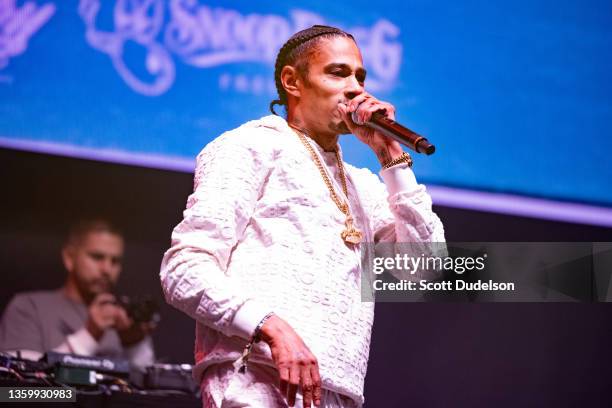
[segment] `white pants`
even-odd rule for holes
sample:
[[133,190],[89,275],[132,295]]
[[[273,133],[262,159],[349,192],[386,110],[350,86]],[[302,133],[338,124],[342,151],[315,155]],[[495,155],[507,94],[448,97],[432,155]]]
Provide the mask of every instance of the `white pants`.
[[[278,372],[275,368],[265,365],[249,363],[246,373],[236,373],[231,362],[211,365],[204,372],[201,385],[203,408],[287,408],[288,404],[280,391]],[[322,389],[321,402],[320,408],[358,408],[358,404],[346,396]],[[296,395],[296,402],[293,408],[303,408],[302,396],[299,391]]]

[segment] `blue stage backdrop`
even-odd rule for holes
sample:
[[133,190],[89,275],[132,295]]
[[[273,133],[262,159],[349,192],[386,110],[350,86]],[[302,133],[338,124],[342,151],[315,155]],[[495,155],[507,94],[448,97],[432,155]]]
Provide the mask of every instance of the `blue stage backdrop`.
[[[366,85],[373,94],[396,105],[399,121],[428,137],[439,148],[435,155],[415,159],[418,178],[427,183],[478,190],[499,191],[612,206],[612,131],[612,8],[609,1],[520,0],[505,3],[485,1],[365,1],[335,2],[306,0],[294,3],[273,1],[119,0],[0,0],[0,144],[93,157],[118,157],[154,167],[190,168],[197,153],[213,138],[245,121],[268,114],[268,102],[274,98],[273,64],[277,49],[294,32],[316,23],[335,24],[355,34],[363,51],[368,75]],[[346,154],[354,164],[379,170],[374,155],[348,135],[341,141]]]

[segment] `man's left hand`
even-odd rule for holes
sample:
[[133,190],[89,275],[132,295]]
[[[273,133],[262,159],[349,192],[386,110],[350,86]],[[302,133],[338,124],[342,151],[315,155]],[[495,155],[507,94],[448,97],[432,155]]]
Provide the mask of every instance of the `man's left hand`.
[[364,123],[368,121],[374,112],[383,112],[388,119],[395,120],[395,110],[394,106],[388,103],[380,101],[371,95],[365,92],[356,96],[347,103],[349,104],[339,103],[338,108],[340,114],[350,131],[361,141],[370,147],[375,153],[382,164],[386,163],[401,155],[403,152],[401,145],[396,141],[367,126],[356,124],[352,119],[351,115],[355,111],[359,123]]
[[[350,131],[361,141],[371,147],[375,147],[393,142],[395,142],[373,129],[362,124],[370,120],[371,116],[376,112],[382,112],[387,119],[395,120],[395,110],[394,106],[386,102],[381,101],[365,92],[356,96],[345,104],[343,103],[338,104],[341,115]],[[353,121],[352,117],[353,111],[357,117],[358,123]]]

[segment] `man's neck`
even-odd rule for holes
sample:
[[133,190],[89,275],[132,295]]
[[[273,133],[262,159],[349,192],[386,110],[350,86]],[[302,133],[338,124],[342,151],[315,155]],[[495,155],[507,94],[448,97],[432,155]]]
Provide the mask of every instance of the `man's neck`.
[[307,125],[298,115],[292,115],[288,114],[287,121],[289,126],[305,134],[313,140],[327,152],[332,152],[337,150],[338,138],[338,134],[324,133],[318,132],[312,129],[312,127]]
[[67,297],[71,300],[78,303],[86,303],[86,301],[80,292],[75,284],[71,280],[67,280],[62,289],[62,290],[66,297]]

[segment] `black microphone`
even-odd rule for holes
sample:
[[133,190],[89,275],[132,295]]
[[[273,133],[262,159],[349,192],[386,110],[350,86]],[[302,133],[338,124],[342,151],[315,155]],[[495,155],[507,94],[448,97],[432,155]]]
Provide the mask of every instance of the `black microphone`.
[[359,122],[355,111],[351,116],[352,120],[358,125],[363,125],[374,129],[393,139],[419,153],[424,153],[429,156],[435,152],[435,146],[430,143],[427,139],[413,131],[392,120],[385,117],[381,111],[373,113],[369,121],[362,123]]

